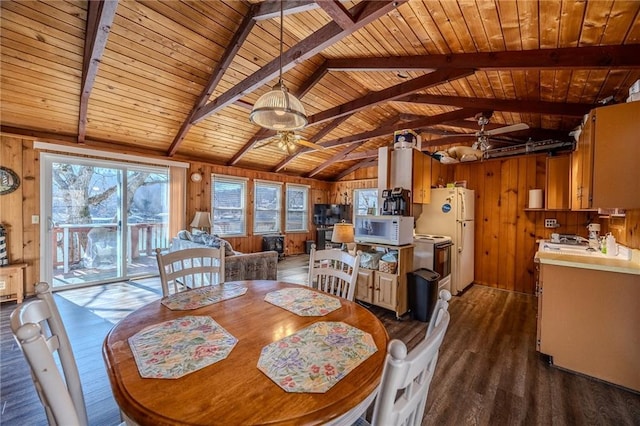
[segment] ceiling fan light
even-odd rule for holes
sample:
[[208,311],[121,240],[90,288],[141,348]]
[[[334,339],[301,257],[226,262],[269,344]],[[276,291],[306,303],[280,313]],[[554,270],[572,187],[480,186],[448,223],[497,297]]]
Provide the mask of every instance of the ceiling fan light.
[[303,128],[308,122],[308,120],[302,103],[294,96],[289,93],[283,82],[280,82],[274,86],[272,90],[261,96],[255,104],[249,117],[252,122],[262,127],[274,130],[295,130]]

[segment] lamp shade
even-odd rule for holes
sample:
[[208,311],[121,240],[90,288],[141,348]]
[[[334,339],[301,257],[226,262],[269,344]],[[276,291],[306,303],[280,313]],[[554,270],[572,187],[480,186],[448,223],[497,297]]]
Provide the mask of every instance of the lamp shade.
[[212,224],[210,214],[209,212],[196,211],[193,219],[190,226],[194,228],[211,228]]
[[331,241],[335,243],[350,243],[354,242],[354,230],[353,225],[349,223],[342,222],[334,225]]
[[250,115],[250,120],[256,124],[262,127],[274,130],[294,130],[303,128],[308,122],[304,108],[300,101],[294,96],[290,94],[281,80],[271,91],[261,96],[255,104]]

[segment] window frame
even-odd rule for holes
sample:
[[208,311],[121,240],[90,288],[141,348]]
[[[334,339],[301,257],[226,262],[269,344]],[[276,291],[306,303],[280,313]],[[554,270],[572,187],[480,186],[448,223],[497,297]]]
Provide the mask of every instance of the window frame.
[[375,192],[376,196],[374,199],[376,204],[374,207],[377,211],[378,207],[378,196],[379,196],[377,188],[359,188],[353,190],[353,195],[352,199],[353,201],[353,214],[354,218],[358,215],[367,215],[366,210],[363,214],[358,213],[359,209],[359,203],[358,205],[359,197],[359,191],[368,191]]
[[[277,233],[281,233],[282,227],[282,183],[280,182],[261,180],[254,180],[253,187],[253,235],[265,235]],[[257,225],[258,211],[274,211],[270,209],[259,209],[257,200],[258,188],[259,186],[277,189],[276,211],[276,218],[275,220],[276,230],[261,231],[257,231]]]
[[[247,237],[247,178],[211,173],[211,200],[212,224],[211,234],[215,234],[224,237]],[[215,208],[216,184],[222,182],[230,184],[237,184],[241,186],[241,194],[240,198],[241,204],[239,208],[227,209],[230,210],[241,210],[241,232],[234,233],[224,232],[215,232],[216,220],[216,210],[223,210],[225,209]]]
[[[304,233],[309,232],[309,199],[310,187],[309,185],[295,184],[291,184],[287,183],[285,191],[285,232],[290,233]],[[289,229],[289,218],[290,212],[298,212],[301,210],[294,210],[290,209],[289,205],[289,190],[298,190],[302,191],[304,195],[303,208],[302,212],[304,217],[302,229]]]

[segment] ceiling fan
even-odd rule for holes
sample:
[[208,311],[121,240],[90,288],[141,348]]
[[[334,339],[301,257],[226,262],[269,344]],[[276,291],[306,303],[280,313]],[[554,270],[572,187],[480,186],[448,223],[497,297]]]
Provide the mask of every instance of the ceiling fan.
[[509,133],[529,129],[528,125],[524,123],[520,123],[489,130],[484,130],[489,121],[493,112],[484,112],[476,115],[477,122],[480,127],[479,131],[473,134],[462,134],[458,136],[473,136],[477,140],[470,146],[454,146],[434,154],[439,161],[444,163],[473,161],[478,160],[483,158],[485,152],[492,147],[488,140],[496,135]]
[[492,112],[486,113],[478,113],[476,117],[480,130],[473,135],[477,138],[471,147],[474,149],[478,149],[484,151],[490,148],[489,138],[496,135],[509,133],[529,129],[528,125],[524,123],[519,123],[490,130],[485,130],[485,126],[488,124],[492,114]]
[[263,143],[255,147],[257,149],[269,145],[274,144],[291,156],[301,146],[314,149],[314,150],[325,149],[325,147],[306,140],[300,135],[295,134],[293,131],[278,131],[276,135],[268,139]]

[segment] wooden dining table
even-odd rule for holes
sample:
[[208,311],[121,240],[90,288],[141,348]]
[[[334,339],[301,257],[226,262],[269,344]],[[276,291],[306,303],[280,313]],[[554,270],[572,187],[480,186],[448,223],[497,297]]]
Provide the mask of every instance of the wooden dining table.
[[[364,411],[374,398],[382,375],[389,337],[381,321],[368,310],[356,303],[340,298],[340,308],[322,316],[301,316],[266,301],[264,296],[277,290],[292,288],[311,288],[281,281],[256,280],[235,282],[247,287],[246,294],[192,310],[170,310],[158,300],[138,309],[116,324],[106,337],[103,346],[103,355],[114,396],[122,412],[139,425],[253,425],[257,424],[284,425],[330,424],[351,423],[350,415],[357,411]],[[315,324],[320,321],[341,322],[370,334],[375,344],[374,352],[325,392],[287,392],[258,368],[259,358],[264,347]],[[210,317],[238,341],[226,358],[178,378],[143,378],[139,372],[129,339],[148,327],[188,316]]]

